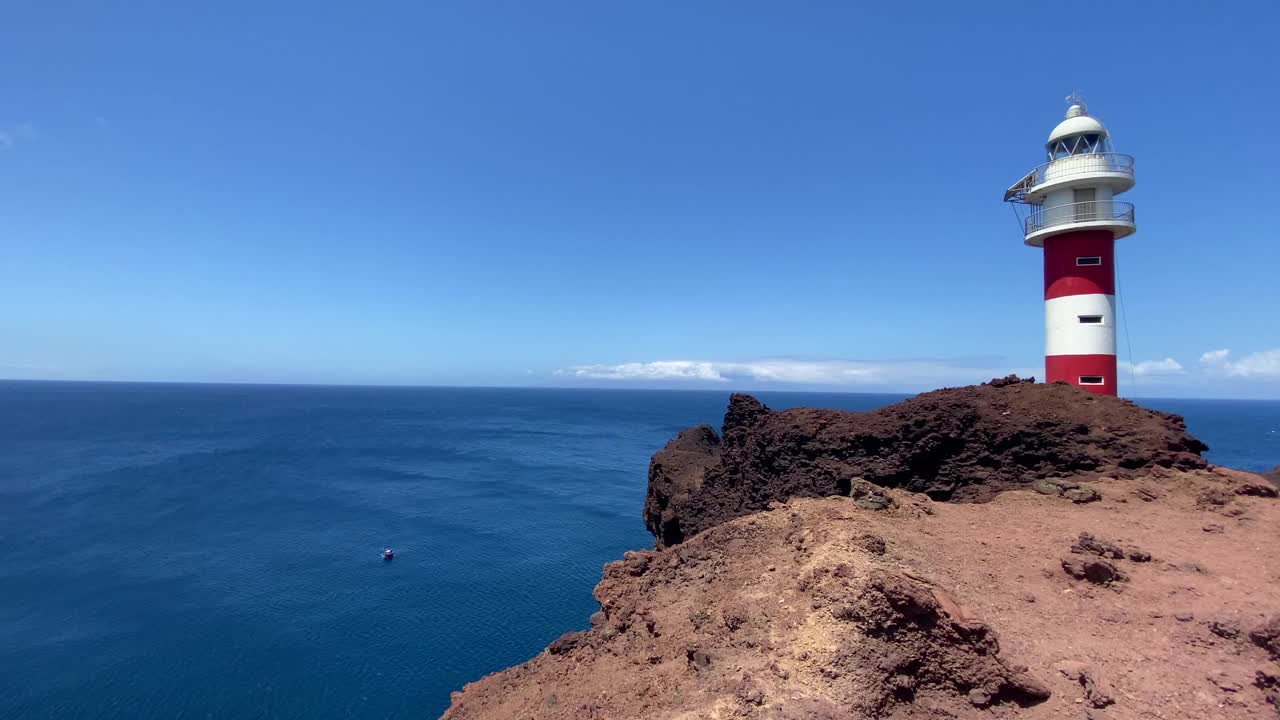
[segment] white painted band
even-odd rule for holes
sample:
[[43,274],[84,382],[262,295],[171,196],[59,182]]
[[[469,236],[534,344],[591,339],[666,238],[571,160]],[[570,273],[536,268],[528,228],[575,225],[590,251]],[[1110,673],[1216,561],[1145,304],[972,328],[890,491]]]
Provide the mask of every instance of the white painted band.
[[[1045,302],[1046,320],[1046,355],[1073,355],[1116,354],[1115,300],[1113,295],[1095,294],[1086,294],[1054,298]],[[1100,322],[1081,322],[1081,318],[1100,318]]]

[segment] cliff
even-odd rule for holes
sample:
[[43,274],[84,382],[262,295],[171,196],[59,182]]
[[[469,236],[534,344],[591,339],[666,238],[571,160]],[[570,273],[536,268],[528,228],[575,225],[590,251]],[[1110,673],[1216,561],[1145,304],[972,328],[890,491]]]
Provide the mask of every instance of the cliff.
[[794,497],[849,495],[851,478],[862,478],[876,485],[924,493],[937,500],[984,501],[1005,490],[1036,485],[1052,493],[1052,480],[1082,476],[1136,477],[1154,467],[1194,470],[1208,466],[1199,453],[1208,447],[1187,433],[1181,417],[1148,410],[1123,399],[1095,395],[1069,385],[1045,385],[1008,378],[984,385],[933,391],[869,413],[808,409],[773,412],[748,395],[733,395],[719,437],[707,425],[685,431],[652,459],[644,518],[659,547],[677,544],[686,537],[734,517],[764,509],[769,502]]
[[[721,436],[705,426],[684,431],[653,459],[656,476],[660,493],[683,535],[608,565],[594,593],[601,606],[587,631],[567,633],[531,661],[472,683],[454,696],[446,720],[541,718],[747,719],[854,718],[1275,718],[1280,696],[1280,567],[1271,558],[1280,541],[1280,510],[1275,488],[1257,475],[1207,467],[1179,420],[1107,398],[1091,403],[1094,421],[1053,402],[1065,389],[1014,384],[934,392],[874,414],[808,410],[773,413],[744,395],[732,399]],[[907,436],[940,448],[913,462]],[[821,473],[825,484],[803,480],[807,473]],[[1016,469],[983,460],[996,454]],[[998,441],[983,451],[982,432]],[[925,407],[952,411],[930,416]]]

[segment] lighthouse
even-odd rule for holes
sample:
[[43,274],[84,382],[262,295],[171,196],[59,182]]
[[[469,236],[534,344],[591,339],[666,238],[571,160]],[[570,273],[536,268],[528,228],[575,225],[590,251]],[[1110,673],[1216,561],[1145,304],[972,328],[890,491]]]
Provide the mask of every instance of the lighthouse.
[[1051,131],[1046,144],[1046,162],[1032,170],[1005,192],[1005,201],[1024,204],[1030,209],[1023,224],[1025,245],[1043,249],[1046,332],[1045,382],[1064,381],[1098,394],[1117,395],[1115,271],[1115,240],[1136,232],[1133,204],[1114,199],[1134,186],[1134,157],[1116,153],[1105,125],[1089,113],[1084,101],[1072,94],[1065,118]]

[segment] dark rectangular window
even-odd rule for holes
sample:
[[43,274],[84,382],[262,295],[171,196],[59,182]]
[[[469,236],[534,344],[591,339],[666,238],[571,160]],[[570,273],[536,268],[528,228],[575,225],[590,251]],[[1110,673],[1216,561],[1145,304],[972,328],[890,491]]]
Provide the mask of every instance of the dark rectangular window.
[[1080,324],[1102,324],[1104,318],[1100,315],[1080,315],[1078,318]]
[[1079,384],[1084,385],[1103,385],[1105,381],[1103,376],[1079,376]]
[[1100,256],[1092,256],[1090,257],[1076,257],[1076,266],[1099,266],[1102,264]]

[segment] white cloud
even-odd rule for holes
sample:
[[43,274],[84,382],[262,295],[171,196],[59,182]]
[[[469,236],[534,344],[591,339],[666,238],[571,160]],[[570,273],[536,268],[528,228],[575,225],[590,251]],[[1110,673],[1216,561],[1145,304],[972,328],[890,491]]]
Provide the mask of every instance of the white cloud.
[[1280,378],[1280,348],[1251,354],[1246,356],[1239,361],[1231,364],[1231,373],[1246,377],[1257,377]]
[[727,380],[718,369],[719,363],[692,361],[654,361],[652,362],[635,362],[616,365],[585,365],[557,371],[558,374],[594,379],[617,380],[684,380],[689,379],[723,381]]
[[1178,362],[1172,358],[1166,358],[1161,360],[1151,360],[1143,361],[1133,364],[1126,362],[1120,362],[1119,365],[1122,372],[1130,372],[1139,377],[1178,375],[1186,373],[1185,368]]
[[1229,348],[1204,353],[1201,358],[1201,363],[1209,370],[1235,377],[1266,379],[1280,379],[1280,349],[1257,352],[1247,355],[1238,360],[1231,360]]
[[14,139],[10,134],[2,129],[0,129],[0,150],[6,150],[12,148],[14,144]]
[[845,360],[805,360],[784,358],[739,362],[680,360],[665,360],[607,365],[582,365],[556,371],[557,375],[594,380],[625,381],[694,381],[724,383],[735,381],[750,381],[766,383],[839,386],[907,385],[932,386],[947,384],[968,384],[1015,372],[1021,375],[1034,375],[1036,370],[950,360],[911,360],[876,362]]
[[[953,359],[916,359],[877,361],[821,359],[772,358],[746,361],[688,360],[662,360],[607,364],[579,365],[555,371],[556,376],[577,380],[619,383],[733,384],[739,387],[781,385],[874,388],[915,391],[944,386],[968,385],[1013,373],[1021,376],[1042,378],[1043,369],[1002,365],[1001,358]],[[1136,363],[1120,362],[1121,380],[1127,380],[1130,375],[1147,382],[1201,385],[1215,378],[1238,378],[1280,380],[1280,349],[1253,353],[1235,361],[1228,348],[1203,353],[1198,367],[1188,367],[1172,357],[1140,361]]]
[[1226,360],[1230,353],[1230,349],[1220,349],[1203,353],[1200,359],[1201,364],[1207,366],[1215,366],[1223,364]]

